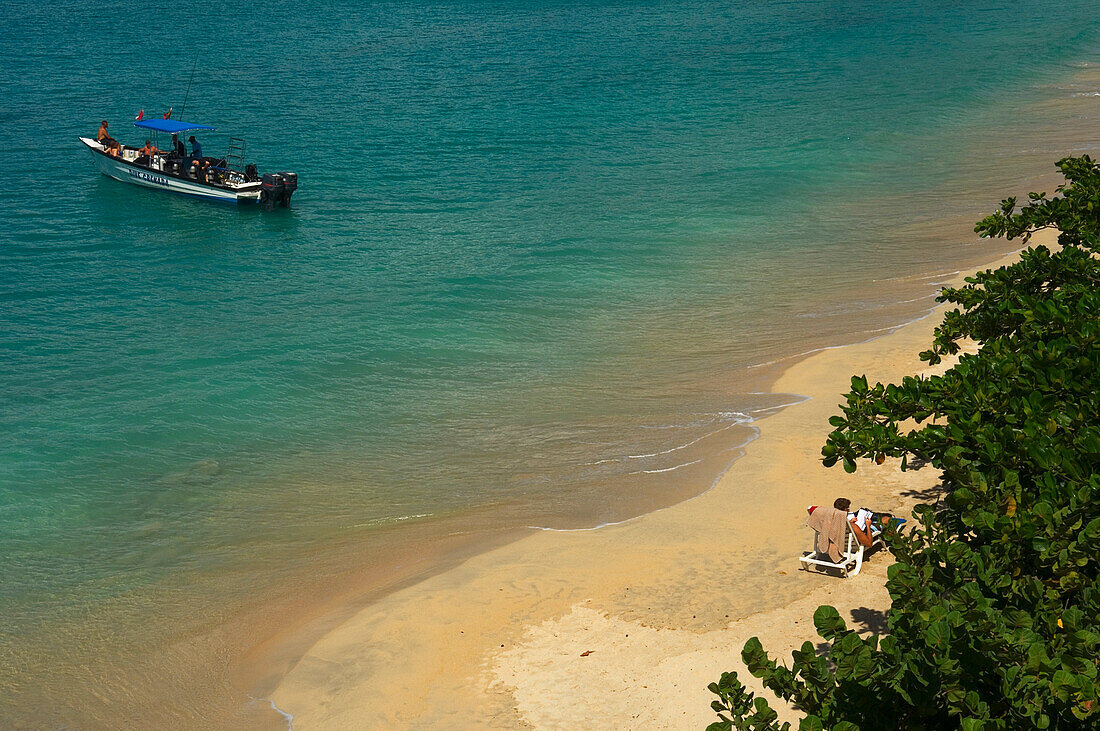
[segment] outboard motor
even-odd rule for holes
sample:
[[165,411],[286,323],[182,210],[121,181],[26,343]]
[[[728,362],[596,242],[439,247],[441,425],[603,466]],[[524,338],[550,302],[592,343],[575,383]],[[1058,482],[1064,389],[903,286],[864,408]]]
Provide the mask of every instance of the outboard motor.
[[291,198],[297,187],[297,175],[293,172],[283,172],[279,173],[267,173],[262,176],[261,199],[265,206],[266,210],[273,210],[277,202],[280,207],[289,207]]
[[262,176],[261,193],[261,198],[265,205],[265,209],[269,211],[273,210],[276,202],[281,201],[285,194],[285,183],[281,174],[275,173],[267,173]]
[[279,173],[283,179],[284,183],[284,194],[280,204],[284,207],[289,207],[290,201],[293,194],[296,190],[297,184],[297,174],[294,172],[284,172]]

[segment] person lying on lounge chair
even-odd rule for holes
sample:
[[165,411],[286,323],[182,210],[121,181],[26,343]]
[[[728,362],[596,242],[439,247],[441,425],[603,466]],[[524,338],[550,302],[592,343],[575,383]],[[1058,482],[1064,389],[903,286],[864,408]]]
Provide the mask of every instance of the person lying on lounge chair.
[[828,554],[835,563],[839,561],[846,545],[846,532],[849,526],[861,546],[870,547],[873,542],[873,537],[870,518],[860,521],[858,514],[850,515],[848,511],[852,502],[846,498],[837,498],[832,508],[809,506],[808,511],[810,515],[807,524],[817,532],[816,550],[821,554]]
[[[873,511],[864,507],[854,511],[849,511],[849,520],[854,522],[853,531],[858,537],[862,536],[873,537],[872,530],[879,532],[887,530],[897,530],[907,521],[903,518],[897,518],[890,513]],[[870,545],[860,540],[866,546]]]
[[813,506],[808,507],[809,516],[808,524],[817,534],[815,546],[818,554],[827,554],[833,562],[840,562],[846,544],[848,515],[847,510],[851,502],[845,498],[837,498],[832,508]]
[[[859,543],[866,548],[872,547],[873,539],[871,520],[873,514],[869,510],[861,509],[855,513],[848,513],[848,521],[852,531]],[[838,500],[845,500],[845,502],[850,502],[842,498]]]

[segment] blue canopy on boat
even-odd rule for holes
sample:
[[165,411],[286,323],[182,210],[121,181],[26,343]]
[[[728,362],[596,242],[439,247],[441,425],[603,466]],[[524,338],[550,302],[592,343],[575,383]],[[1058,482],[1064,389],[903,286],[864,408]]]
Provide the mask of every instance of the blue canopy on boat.
[[160,119],[152,118],[133,122],[135,127],[173,134],[193,130],[215,130],[215,127],[188,122],[169,119]]

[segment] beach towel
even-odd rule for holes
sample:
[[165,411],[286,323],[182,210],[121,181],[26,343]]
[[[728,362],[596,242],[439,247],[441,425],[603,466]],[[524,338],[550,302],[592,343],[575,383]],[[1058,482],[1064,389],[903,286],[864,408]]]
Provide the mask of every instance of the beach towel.
[[823,554],[827,553],[832,561],[838,563],[842,556],[843,548],[847,535],[847,522],[848,516],[846,511],[822,506],[813,511],[808,520],[808,525],[817,532],[816,543],[816,548],[818,552]]

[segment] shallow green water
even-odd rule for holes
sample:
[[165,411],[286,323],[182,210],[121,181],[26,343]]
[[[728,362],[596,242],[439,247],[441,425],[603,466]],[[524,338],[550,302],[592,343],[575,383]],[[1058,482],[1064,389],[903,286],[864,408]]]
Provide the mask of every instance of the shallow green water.
[[[971,216],[988,204],[967,195],[984,179],[1005,175],[1014,150],[986,149],[991,133],[1023,125],[1025,104],[1097,91],[1059,84],[1098,58],[1094,4],[855,2],[423,2],[149,6],[135,3],[9,5],[0,47],[1,164],[9,190],[0,203],[0,612],[0,650],[17,661],[1,674],[4,715],[50,718],[42,705],[58,695],[59,627],[70,646],[133,647],[132,628],[86,629],[102,607],[124,605],[126,621],[156,626],[294,575],[299,552],[410,520],[432,520],[489,505],[499,525],[588,526],[621,519],[705,489],[753,435],[752,420],[794,397],[759,395],[768,363],[812,348],[856,340],[921,313],[941,276],[977,255],[963,244],[920,233],[920,222]],[[215,153],[240,133],[260,168],[297,170],[301,186],[291,211],[231,210],[127,186],[97,175],[75,136],[92,136],[101,117],[124,142],[141,142],[127,122],[138,111],[180,110],[194,64],[185,117],[220,127],[202,140]],[[163,604],[164,585],[185,586],[195,605],[183,612]]]

